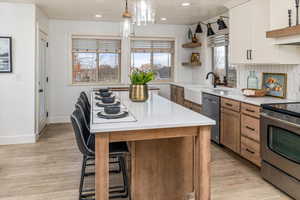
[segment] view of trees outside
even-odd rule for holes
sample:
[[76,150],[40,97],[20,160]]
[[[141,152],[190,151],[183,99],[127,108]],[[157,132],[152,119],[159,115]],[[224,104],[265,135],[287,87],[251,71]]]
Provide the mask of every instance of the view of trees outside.
[[131,64],[133,68],[137,68],[143,70],[153,70],[156,74],[156,80],[167,80],[171,79],[172,67],[172,54],[170,53],[132,53],[131,56]]
[[[73,81],[76,82],[115,82],[119,81],[119,54],[117,53],[73,53]],[[97,66],[99,62],[99,68]]]
[[120,61],[119,54],[115,53],[100,53],[99,56],[99,63],[98,80],[102,82],[115,82],[119,80],[119,65]]

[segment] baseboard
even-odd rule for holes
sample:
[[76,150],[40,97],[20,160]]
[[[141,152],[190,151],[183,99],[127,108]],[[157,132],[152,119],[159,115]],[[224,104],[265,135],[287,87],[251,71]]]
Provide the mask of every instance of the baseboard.
[[48,123],[51,124],[67,123],[70,123],[70,116],[50,116],[48,120]]
[[35,143],[36,141],[35,135],[24,135],[20,136],[0,136],[0,145],[3,145],[18,144]]

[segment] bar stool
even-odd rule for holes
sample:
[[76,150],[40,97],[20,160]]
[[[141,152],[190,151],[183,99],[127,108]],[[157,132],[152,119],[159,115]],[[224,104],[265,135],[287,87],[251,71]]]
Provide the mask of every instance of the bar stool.
[[91,106],[89,100],[88,101],[88,97],[86,93],[87,92],[82,91],[80,94],[80,98],[83,100],[86,105],[87,109],[90,111],[91,110]]
[[[94,172],[90,173],[86,173],[86,167],[92,165],[87,163],[88,160],[94,160],[95,156],[94,150],[91,149],[87,144],[89,134],[84,124],[84,117],[79,109],[76,109],[71,116],[71,120],[75,135],[78,148],[83,155],[83,159],[82,166],[80,183],[79,192],[79,200],[93,200],[95,195],[95,190],[91,189],[83,190],[84,180],[85,177],[94,175]],[[122,174],[123,180],[123,186],[115,186],[108,188],[110,189],[109,193],[111,198],[127,198],[129,195],[129,191],[128,176],[124,156],[125,158],[125,154],[129,152],[127,145],[126,146],[120,145],[109,145],[109,149],[110,153],[109,157],[118,157],[118,160],[120,160],[120,166]]]

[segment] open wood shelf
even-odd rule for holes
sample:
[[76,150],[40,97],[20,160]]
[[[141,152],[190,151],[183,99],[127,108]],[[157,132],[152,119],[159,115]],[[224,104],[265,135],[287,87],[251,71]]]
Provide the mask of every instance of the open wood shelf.
[[202,44],[200,43],[185,43],[187,44],[183,44],[182,47],[185,48],[194,48],[201,47]]
[[274,30],[270,31],[267,32],[266,35],[267,38],[276,38],[285,37],[289,36],[300,35],[300,25],[296,25],[296,26],[289,27],[281,29]]
[[183,62],[182,65],[184,66],[197,67],[201,66],[202,63],[193,63]]

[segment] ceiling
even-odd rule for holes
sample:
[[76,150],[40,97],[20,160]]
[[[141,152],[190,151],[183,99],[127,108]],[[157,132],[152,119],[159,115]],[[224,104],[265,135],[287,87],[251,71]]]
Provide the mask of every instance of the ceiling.
[[[2,2],[35,3],[52,19],[78,20],[117,21],[121,21],[121,15],[124,9],[125,0],[0,0]],[[200,20],[205,20],[223,13],[228,10],[222,5],[230,0],[152,0],[155,2],[156,12],[156,23],[177,24],[192,24],[197,22]],[[191,3],[191,6],[187,7],[182,7],[180,3],[187,2]],[[95,14],[101,14],[103,18],[96,18]],[[135,0],[128,0],[128,1],[131,6]],[[161,18],[167,18],[167,21],[161,21]]]

